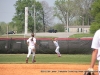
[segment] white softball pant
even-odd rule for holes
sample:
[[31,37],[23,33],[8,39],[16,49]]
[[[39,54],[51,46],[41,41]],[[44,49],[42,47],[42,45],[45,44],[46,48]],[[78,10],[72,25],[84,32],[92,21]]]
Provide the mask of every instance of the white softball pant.
[[59,49],[59,47],[56,47],[55,52],[58,54],[60,54]]
[[34,54],[32,55],[34,58],[35,54],[35,51],[32,50],[35,49],[35,46],[28,46],[28,52],[27,57],[28,59],[32,52]]

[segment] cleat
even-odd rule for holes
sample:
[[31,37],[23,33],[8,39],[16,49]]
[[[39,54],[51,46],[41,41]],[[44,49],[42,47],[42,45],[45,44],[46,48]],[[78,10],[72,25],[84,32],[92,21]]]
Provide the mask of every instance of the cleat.
[[28,60],[26,60],[26,63],[28,63]]
[[36,60],[33,60],[32,63],[36,62]]

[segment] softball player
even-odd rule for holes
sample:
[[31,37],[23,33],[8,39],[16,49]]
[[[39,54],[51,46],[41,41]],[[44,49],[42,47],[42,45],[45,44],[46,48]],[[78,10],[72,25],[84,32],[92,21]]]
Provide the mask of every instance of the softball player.
[[36,39],[34,36],[33,32],[31,35],[31,36],[27,41],[28,48],[28,52],[26,60],[26,63],[28,63],[29,56],[31,55],[31,51],[33,53],[32,57],[32,61],[33,63],[36,62],[35,59],[35,51]]
[[90,68],[87,70],[92,71],[93,71],[93,70],[96,60],[96,58],[99,62],[98,68],[99,74],[100,75],[100,30],[97,30],[93,38],[91,48],[93,49],[91,61]]
[[57,38],[53,38],[53,42],[56,47],[55,52],[57,53],[58,57],[61,57],[61,55],[59,51],[59,47],[60,48],[58,43]]

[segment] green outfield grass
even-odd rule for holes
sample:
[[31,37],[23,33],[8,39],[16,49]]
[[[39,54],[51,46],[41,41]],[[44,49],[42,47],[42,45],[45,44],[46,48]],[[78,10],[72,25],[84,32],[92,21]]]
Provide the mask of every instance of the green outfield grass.
[[[89,34],[85,33],[77,33],[79,34],[74,34],[68,37],[71,38],[76,38],[89,37],[93,37],[95,35],[93,34],[87,33]],[[24,34],[11,34],[7,36],[10,38],[24,38]],[[36,38],[52,38],[52,36],[48,36],[50,35],[46,36],[36,36]],[[7,37],[6,33],[5,35],[0,35],[1,38],[6,38]],[[25,38],[29,38],[31,36],[25,36]],[[56,37],[56,36],[55,35],[55,37]]]
[[[29,38],[31,36],[24,36],[24,34],[20,35],[16,34],[18,35],[14,34],[11,34],[13,35],[8,35],[8,38]],[[36,38],[54,38],[51,36],[36,36]],[[7,35],[0,35],[0,38],[7,38]]]
[[74,34],[68,37],[71,38],[77,38],[88,37],[93,37],[95,35],[93,34],[87,34],[81,33],[83,34]]
[[[69,54],[71,55],[66,54],[62,54],[62,56],[61,57],[57,57],[57,55],[55,54],[36,54],[36,62],[37,60],[36,64],[58,64],[56,63],[65,64],[90,64],[91,59],[91,55],[75,55]],[[22,64],[26,62],[25,61],[27,54],[0,54],[0,64],[4,63],[8,63],[15,64],[15,63],[20,64],[18,63]],[[32,56],[30,56],[29,63],[33,63],[30,61],[32,60]]]

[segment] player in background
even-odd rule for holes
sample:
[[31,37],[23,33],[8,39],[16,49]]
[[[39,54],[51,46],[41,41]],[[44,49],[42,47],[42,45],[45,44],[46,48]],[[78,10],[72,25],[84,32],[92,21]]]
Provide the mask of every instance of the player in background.
[[60,49],[57,38],[54,38],[52,39],[54,44],[56,47],[55,52],[57,53],[58,57],[61,57],[61,55],[59,51],[59,47]]
[[92,42],[91,48],[93,49],[91,60],[90,69],[89,67],[88,71],[93,71],[93,70],[96,60],[96,58],[99,62],[98,68],[99,74],[100,75],[100,30],[97,30],[94,35]]
[[35,36],[34,38],[34,33],[32,33],[31,36],[27,41],[28,48],[28,52],[26,60],[26,63],[28,63],[29,56],[32,54],[30,53],[34,53],[32,55],[32,63],[36,62],[35,57],[36,48],[35,50],[36,40]]

